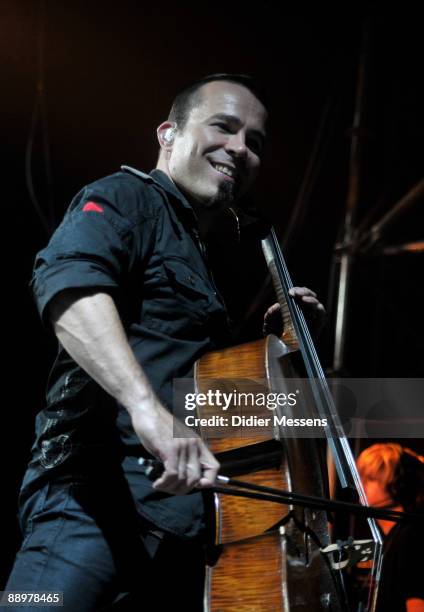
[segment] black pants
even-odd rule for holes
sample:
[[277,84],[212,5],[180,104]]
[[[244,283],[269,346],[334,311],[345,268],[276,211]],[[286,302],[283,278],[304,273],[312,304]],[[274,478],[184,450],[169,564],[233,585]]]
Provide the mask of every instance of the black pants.
[[[79,612],[103,610],[120,611],[138,610],[142,612],[181,609],[187,612],[201,612],[203,608],[203,595],[205,567],[203,546],[198,542],[183,540],[156,530],[152,524],[135,514],[129,494],[124,488],[105,485],[95,486],[91,483],[70,482],[66,483],[49,483],[34,493],[22,506],[20,516],[23,533],[23,541],[6,588],[10,591],[44,591],[63,592],[63,608],[56,608],[65,612]],[[36,609],[19,606],[16,611]],[[37,607],[52,612],[55,607]]]

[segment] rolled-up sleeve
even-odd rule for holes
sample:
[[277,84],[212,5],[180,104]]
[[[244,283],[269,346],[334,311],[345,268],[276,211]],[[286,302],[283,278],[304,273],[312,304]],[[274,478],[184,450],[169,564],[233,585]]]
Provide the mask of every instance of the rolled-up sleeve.
[[78,196],[69,209],[60,225],[52,236],[48,245],[37,254],[30,284],[43,323],[48,326],[47,306],[54,296],[65,289],[88,288],[103,288],[116,289],[120,287],[123,275],[127,272],[130,259],[131,231],[134,224],[123,216],[116,204],[112,204],[103,197],[85,193]]

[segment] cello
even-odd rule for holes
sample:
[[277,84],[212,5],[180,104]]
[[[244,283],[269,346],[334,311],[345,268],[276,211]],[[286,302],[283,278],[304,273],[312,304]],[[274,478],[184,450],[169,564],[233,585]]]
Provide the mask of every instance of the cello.
[[[363,506],[367,503],[349,444],[344,434],[330,390],[327,383],[302,312],[288,294],[293,285],[274,230],[269,235],[262,240],[262,247],[283,315],[284,331],[281,338],[271,335],[261,340],[210,352],[196,362],[194,372],[195,396],[206,396],[210,391],[231,397],[233,401],[226,409],[226,416],[216,421],[216,404],[196,405],[200,433],[221,464],[223,474],[242,476],[250,483],[322,498],[328,497],[328,474],[326,462],[326,444],[330,452],[341,487],[357,497]],[[215,493],[215,546],[218,553],[207,569],[204,612],[312,612],[324,610],[343,611],[350,609],[340,570],[335,569],[323,551],[332,542],[328,511],[290,504],[282,505],[243,496],[232,497]],[[302,412],[314,423],[321,423],[319,438],[303,430],[303,434],[295,435],[283,423],[294,422],[299,414],[299,402],[277,406],[271,419],[267,405],[245,405],[242,411],[236,401],[239,397],[277,395],[287,398],[294,387],[300,394]],[[372,571],[366,611],[371,612],[375,609],[382,554],[382,540],[373,518],[367,518],[374,545]]]

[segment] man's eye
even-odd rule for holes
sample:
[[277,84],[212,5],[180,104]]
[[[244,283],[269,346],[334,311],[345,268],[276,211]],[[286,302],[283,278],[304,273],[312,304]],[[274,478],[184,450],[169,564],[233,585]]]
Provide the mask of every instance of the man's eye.
[[222,122],[216,122],[211,125],[218,127],[222,130],[226,132],[230,132],[231,131],[230,127],[226,124]]

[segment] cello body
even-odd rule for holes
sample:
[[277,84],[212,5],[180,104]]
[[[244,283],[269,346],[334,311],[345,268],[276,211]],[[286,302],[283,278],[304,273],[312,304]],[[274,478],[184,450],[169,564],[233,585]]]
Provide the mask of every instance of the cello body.
[[[220,547],[221,553],[215,565],[207,569],[204,611],[210,612],[312,612],[324,610],[342,611],[347,609],[338,579],[319,549],[331,543],[327,513],[322,510],[314,511],[304,508],[286,506],[270,502],[215,494],[216,531],[215,544]],[[227,427],[211,432],[209,427],[200,428],[202,436],[221,463],[225,474],[242,476],[244,480],[263,485],[321,497],[328,497],[325,440],[284,436],[284,428],[275,424],[268,408],[253,406],[250,415],[244,408],[242,416],[262,418],[266,426],[250,427]],[[211,388],[222,391],[284,393],[288,380],[300,377],[296,368],[297,351],[295,345],[287,344],[271,334],[265,339],[209,353],[200,359],[195,366],[195,393],[205,393]],[[198,417],[209,417],[216,413],[216,407],[206,406],[198,410]],[[230,406],[226,413],[229,419],[239,412],[237,406]],[[289,406],[285,414],[289,417],[295,416]],[[313,403],[309,409],[313,417]]]
[[[272,490],[287,491],[324,500],[329,498],[327,455],[329,451],[341,487],[367,506],[367,501],[349,444],[342,427],[336,406],[317,355],[304,315],[289,293],[293,285],[275,231],[272,227],[269,235],[262,240],[262,247],[280,306],[284,331],[281,339],[271,335],[265,339],[209,353],[196,362],[194,371],[195,395],[217,392],[231,398],[225,413],[230,415],[217,420],[217,427],[208,427],[217,416],[217,407],[208,394],[208,402],[196,403],[201,435],[217,457],[226,476],[243,476],[243,480]],[[272,499],[263,500],[223,495],[225,488],[215,498],[215,544],[221,554],[211,557],[207,574],[204,608],[205,612],[317,612],[325,610],[341,612],[350,610],[341,572],[341,563],[334,563],[322,550],[330,544],[330,516],[326,510],[312,510],[304,505],[285,506]],[[367,603],[359,605],[364,612],[375,612],[381,568],[382,541],[374,519],[367,518],[373,544],[373,568],[370,575]],[[249,396],[276,394],[288,398],[296,386],[296,402],[275,406],[277,419],[270,417],[267,403],[246,403],[240,415],[240,405],[234,399],[239,393]],[[282,418],[299,418],[311,419],[312,428],[294,431],[282,424]],[[336,548],[339,561],[344,548],[341,542]]]

